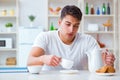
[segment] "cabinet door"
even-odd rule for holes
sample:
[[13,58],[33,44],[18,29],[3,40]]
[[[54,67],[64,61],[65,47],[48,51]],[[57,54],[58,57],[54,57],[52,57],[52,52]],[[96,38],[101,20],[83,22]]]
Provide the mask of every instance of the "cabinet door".
[[27,60],[32,46],[32,44],[22,44],[20,45],[19,46],[19,53],[17,58],[18,60],[18,66],[23,67],[27,66]]

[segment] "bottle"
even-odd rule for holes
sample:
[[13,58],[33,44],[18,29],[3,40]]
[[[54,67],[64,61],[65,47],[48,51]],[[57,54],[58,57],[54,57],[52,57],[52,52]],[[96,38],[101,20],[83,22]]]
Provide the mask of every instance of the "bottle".
[[54,30],[53,21],[50,26],[50,31]]
[[110,14],[110,6],[108,2],[107,7],[107,14]]
[[85,11],[87,12],[84,13],[89,14],[89,10],[88,3],[86,3],[86,7]]
[[100,15],[100,10],[98,6],[97,8],[97,13],[96,11],[97,15]]
[[102,10],[102,14],[106,14],[106,8],[105,3],[103,3]]
[[91,5],[91,12],[90,10],[91,14],[94,14],[94,7],[95,6]]

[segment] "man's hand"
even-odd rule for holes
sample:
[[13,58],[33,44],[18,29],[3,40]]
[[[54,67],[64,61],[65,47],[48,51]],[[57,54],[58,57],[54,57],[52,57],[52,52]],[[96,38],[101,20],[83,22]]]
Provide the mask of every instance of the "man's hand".
[[61,60],[61,58],[57,56],[53,55],[43,55],[42,58],[43,63],[50,66],[58,66],[60,64]]
[[108,52],[108,50],[104,50],[102,53],[102,58],[104,65],[107,65],[114,66],[115,56],[114,57],[113,53]]

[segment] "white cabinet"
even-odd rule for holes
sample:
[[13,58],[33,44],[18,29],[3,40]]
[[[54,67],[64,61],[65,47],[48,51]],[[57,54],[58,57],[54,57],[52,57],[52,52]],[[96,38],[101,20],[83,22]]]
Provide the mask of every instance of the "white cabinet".
[[19,27],[19,41],[18,46],[19,44],[19,51],[17,56],[19,56],[17,58],[18,62],[18,66],[20,67],[24,67],[28,64],[27,63],[28,56],[32,47],[34,40],[39,33],[44,31],[43,30],[42,28],[41,30],[41,26],[37,27]]
[[[0,0],[0,38],[8,39],[12,39],[12,48],[0,48],[0,66],[8,66],[10,65],[6,65],[6,62],[7,58],[13,58],[14,56],[15,60],[17,57],[18,45],[18,0]],[[8,30],[9,29],[4,26],[8,23],[12,23],[13,28],[12,26],[11,30],[8,31]],[[16,64],[13,66],[16,66],[17,65],[17,59],[16,62]],[[8,44],[3,45],[6,46],[10,44]]]
[[[117,0],[84,0],[82,3],[83,13],[84,11],[83,15],[82,28],[82,32],[88,34],[92,35],[98,42],[99,44],[100,42],[101,49],[99,50],[102,50],[106,48],[111,52],[115,54],[116,57],[118,54],[117,50],[118,46],[116,43],[117,39],[116,36],[117,38],[117,28],[116,21],[117,23],[116,14],[116,6]],[[103,8],[103,4],[105,4],[106,10],[106,14],[103,14],[102,12]],[[89,10],[89,14],[86,14],[86,4],[88,3]],[[110,9],[110,14],[107,14],[107,7],[109,3]],[[91,8],[92,4],[94,7],[93,6],[94,10],[94,14],[91,14],[92,10],[91,12]],[[100,14],[97,14],[97,8],[100,12]],[[115,63],[115,67],[117,67],[118,66],[116,62]],[[111,26],[106,26],[108,24]]]
[[[115,49],[115,29],[116,31],[115,27],[116,29],[115,20],[115,5],[114,7],[115,3],[115,0],[109,1],[111,0],[103,0],[99,1],[95,0],[97,1],[93,0],[84,0],[83,4],[84,8],[83,6],[84,10],[83,17],[83,25],[82,30],[83,28],[83,33],[86,33],[94,36],[98,41],[98,38],[100,42],[106,45],[104,46],[106,47],[101,47],[104,48],[108,48],[110,50],[114,51]],[[110,8],[110,12],[112,13],[108,14],[102,14],[102,6],[104,2],[107,9],[107,5],[109,2]],[[85,12],[86,3],[88,3],[89,9],[89,14],[85,14],[86,10]],[[91,5],[94,5],[94,14],[90,14],[91,10]],[[107,27],[109,26],[105,26],[102,24],[108,23],[109,20],[111,25],[112,26]],[[96,13],[97,9],[99,6],[100,13],[98,16]],[[95,31],[95,27],[99,29],[97,29]],[[93,28],[91,31],[90,28]],[[108,28],[107,30],[105,29]]]

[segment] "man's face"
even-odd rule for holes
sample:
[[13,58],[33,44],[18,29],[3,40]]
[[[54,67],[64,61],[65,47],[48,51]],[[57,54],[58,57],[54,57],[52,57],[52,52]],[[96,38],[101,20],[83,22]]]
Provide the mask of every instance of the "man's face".
[[73,39],[75,36],[78,30],[80,22],[79,20],[70,15],[66,15],[62,20],[59,20],[60,32],[60,33],[62,36],[63,37],[66,39]]

